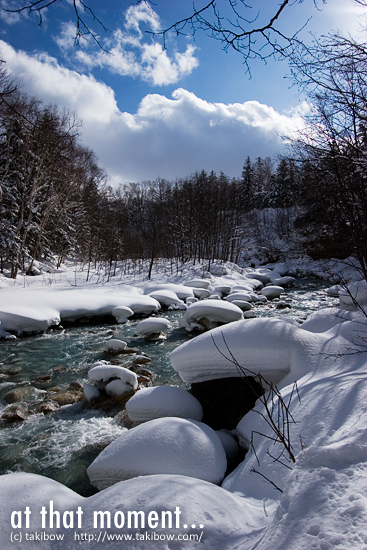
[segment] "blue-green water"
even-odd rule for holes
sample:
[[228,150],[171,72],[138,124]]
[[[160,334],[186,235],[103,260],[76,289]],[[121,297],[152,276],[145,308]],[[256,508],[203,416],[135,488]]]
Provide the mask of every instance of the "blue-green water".
[[[104,353],[107,340],[113,337],[126,341],[129,347],[137,348],[153,360],[147,367],[155,374],[154,384],[160,385],[165,383],[183,385],[178,375],[172,368],[169,361],[169,353],[192,336],[186,334],[184,330],[178,327],[178,320],[183,314],[182,310],[162,314],[174,325],[165,341],[148,341],[134,336],[138,320],[130,321],[124,325],[96,324],[70,327],[60,331],[52,331],[42,335],[20,338],[16,340],[0,340],[0,373],[18,366],[19,373],[3,376],[0,380],[0,400],[12,389],[31,386],[36,389],[26,398],[28,407],[35,408],[44,400],[48,389],[55,386],[65,390],[71,382],[87,383],[90,366],[96,361],[104,359],[120,365],[129,364],[131,357],[123,355],[112,358]],[[82,403],[65,406],[53,413],[46,415],[40,413],[32,415],[25,422],[13,423],[0,422],[0,474],[12,471],[23,471],[41,474],[55,479],[86,496],[96,491],[89,484],[85,470],[102,449],[125,429],[113,419],[101,411],[87,410]],[[289,309],[276,310],[276,302],[255,306],[256,315],[286,317],[302,322],[308,314],[322,307],[336,305],[337,300],[327,297],[322,285],[307,281],[286,291],[283,299],[293,306]],[[31,382],[36,376],[51,375],[51,380],[43,382]],[[6,407],[0,405],[0,414]]]

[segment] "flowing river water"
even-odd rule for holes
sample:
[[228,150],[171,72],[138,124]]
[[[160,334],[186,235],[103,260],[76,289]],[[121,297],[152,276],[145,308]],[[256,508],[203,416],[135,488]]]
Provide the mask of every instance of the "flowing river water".
[[[135,347],[153,359],[148,366],[155,376],[154,385],[171,384],[185,386],[170,364],[169,353],[179,345],[192,337],[177,325],[183,311],[165,311],[162,315],[170,320],[173,326],[165,341],[148,341],[134,336],[137,320],[130,321],[124,325],[98,324],[73,326],[39,335],[10,340],[0,340],[0,401],[10,391],[21,388],[30,408],[44,401],[46,393],[51,387],[66,388],[72,382],[88,382],[88,371],[93,363],[101,359],[109,360],[104,351],[106,342],[111,336],[126,341],[129,347]],[[23,422],[11,423],[0,421],[0,474],[17,471],[24,471],[45,475],[62,483],[85,497],[97,492],[89,483],[86,469],[103,448],[121,434],[124,428],[112,417],[99,410],[87,410],[82,402],[64,406],[50,414],[35,413]],[[295,286],[286,290],[282,298],[292,308],[277,309],[276,301],[254,307],[257,317],[275,316],[292,319],[300,323],[313,311],[338,304],[338,300],[327,296],[325,289],[328,285],[314,281],[298,280]],[[35,377],[50,376],[49,380],[34,382]],[[0,405],[0,415],[5,409],[5,404]],[[117,363],[121,365],[121,355]]]

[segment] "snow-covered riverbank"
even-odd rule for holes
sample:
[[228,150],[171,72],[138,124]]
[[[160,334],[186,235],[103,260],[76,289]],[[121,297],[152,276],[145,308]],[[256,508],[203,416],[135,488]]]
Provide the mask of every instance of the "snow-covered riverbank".
[[[350,303],[348,295],[342,298],[343,309],[332,307],[316,312],[303,324],[287,319],[279,308],[279,319],[251,319],[272,289],[292,282],[284,277],[322,275],[322,265],[298,262],[292,266],[281,265],[242,270],[232,265],[213,264],[211,274],[203,278],[203,267],[190,265],[173,274],[166,263],[149,283],[139,273],[119,273],[109,281],[97,280],[97,274],[86,282],[85,272],[74,270],[43,274],[13,282],[3,277],[0,281],[0,316],[4,333],[45,330],[48,326],[93,315],[112,314],[115,307],[129,307],[135,314],[134,304],[157,308],[144,311],[147,315],[169,305],[162,300],[172,299],[175,308],[182,308],[182,326],[189,330],[203,327],[212,329],[182,345],[172,355],[172,364],[186,382],[239,375],[228,357],[228,348],[240,365],[271,380],[275,375],[290,415],[285,425],[295,463],[280,442],[276,442],[262,402],[238,424],[235,433],[243,447],[251,447],[244,461],[218,486],[208,482],[197,466],[209,457],[216,478],[223,455],[214,430],[201,432],[200,422],[195,421],[195,443],[190,444],[189,431],[181,441],[180,430],[189,430],[185,422],[167,418],[163,424],[153,420],[139,426],[145,430],[141,448],[133,437],[135,427],[128,432],[136,447],[129,452],[137,455],[135,473],[123,474],[122,480],[86,499],[48,478],[21,473],[0,476],[2,545],[6,549],[12,536],[21,534],[24,541],[14,538],[13,548],[78,548],[83,540],[75,536],[88,533],[89,548],[121,548],[121,541],[111,540],[112,535],[133,534],[128,547],[139,549],[204,548],[210,550],[237,549],[288,550],[347,548],[366,549],[365,526],[367,517],[367,421],[367,318]],[[51,501],[64,519],[59,529],[41,524],[40,510]],[[122,512],[139,511],[148,519],[154,511],[154,521],[138,527],[122,525]],[[165,435],[190,471],[191,459],[193,476],[183,475],[173,452],[168,453],[160,433],[166,423]],[[102,532],[92,521],[97,510],[110,511],[113,523]],[[158,521],[164,511],[177,512],[180,522],[164,527]],[[119,464],[119,448],[130,448],[123,438],[111,455],[112,464]],[[275,396],[273,417],[285,412]],[[36,540],[25,536],[36,532],[55,536]],[[362,304],[367,297],[363,283],[357,296]],[[78,508],[83,512],[82,526],[77,526]],[[27,505],[31,514],[30,527],[25,524]],[[205,292],[209,287],[209,300],[197,301]],[[230,294],[238,294],[231,300],[222,300]],[[158,535],[159,539],[147,538],[148,533]],[[188,314],[194,306],[200,314]],[[64,536],[61,542],[56,540],[55,533]],[[229,317],[238,310],[238,320]],[[130,470],[134,464],[134,457],[130,456]],[[148,435],[150,452],[145,448]],[[73,514],[75,521],[72,529],[70,523]],[[349,272],[349,281],[357,276]],[[146,457],[143,469],[141,456]],[[269,290],[262,293],[263,284]],[[168,533],[176,538],[169,541]]]

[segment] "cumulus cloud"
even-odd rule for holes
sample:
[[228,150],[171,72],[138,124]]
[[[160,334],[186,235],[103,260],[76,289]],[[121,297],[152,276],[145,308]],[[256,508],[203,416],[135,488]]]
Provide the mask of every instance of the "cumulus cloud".
[[22,84],[24,90],[48,103],[54,103],[76,111],[83,120],[83,142],[94,150],[99,157],[100,165],[106,169],[113,183],[154,179],[159,176],[169,179],[183,177],[201,169],[223,172],[232,177],[240,175],[244,161],[248,155],[254,160],[258,156],[273,156],[283,150],[284,142],[280,136],[289,134],[302,125],[302,120],[298,111],[279,113],[269,106],[253,101],[230,104],[209,102],[182,88],[176,89],[170,98],[158,93],[146,95],[142,100],[136,113],[121,112],[118,107],[113,90],[92,76],[83,75],[60,66],[56,60],[46,55],[30,56],[23,52],[17,52],[5,42],[0,41],[1,56],[12,70],[14,78]]
[[76,32],[75,24],[70,22],[64,24],[60,34],[54,38],[59,47],[69,56],[75,56],[79,62],[90,70],[95,67],[107,69],[116,74],[138,78],[155,86],[160,86],[175,83],[183,76],[189,74],[200,64],[195,54],[196,48],[189,44],[184,52],[178,52],[173,45],[169,53],[162,48],[162,44],[154,39],[153,35],[142,32],[141,28],[143,24],[149,32],[157,32],[160,26],[160,21],[158,16],[146,1],[139,4],[130,6],[126,11],[124,28],[115,30],[110,36],[99,43],[103,45],[104,51],[91,41],[81,41],[82,48],[77,50],[72,49]]

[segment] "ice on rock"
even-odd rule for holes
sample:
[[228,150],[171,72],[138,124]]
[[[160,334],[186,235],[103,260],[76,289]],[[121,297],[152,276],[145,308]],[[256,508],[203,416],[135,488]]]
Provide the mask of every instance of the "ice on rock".
[[271,300],[280,296],[284,291],[282,287],[274,285],[270,285],[265,287],[261,290],[261,295],[265,296],[267,299]]
[[151,318],[145,319],[137,324],[136,329],[137,334],[145,338],[152,336],[150,335],[159,334],[160,332],[164,332],[171,328],[171,324],[170,321],[164,318],[160,317],[161,318]]
[[135,314],[134,313],[134,312],[130,307],[126,306],[117,306],[119,307],[115,307],[112,311],[112,314],[116,319],[119,324],[122,324],[127,322],[128,318]]
[[129,386],[133,389],[137,389],[138,385],[137,375],[133,372],[123,367],[115,366],[108,364],[104,362],[100,361],[95,364],[88,372],[88,376],[91,381],[107,381],[112,378],[117,378]]
[[220,323],[230,323],[242,319],[243,317],[241,309],[234,305],[228,302],[225,302],[212,299],[208,299],[191,305],[187,310],[179,322],[180,326],[190,330],[202,319],[205,318],[211,322]]
[[99,454],[87,470],[91,483],[100,490],[126,479],[154,474],[177,474],[184,475],[218,484],[223,479],[227,466],[226,456],[223,446],[215,432],[208,426],[200,422],[179,418],[170,417],[157,419],[144,423],[125,432]]
[[173,417],[188,418],[199,421],[202,419],[203,412],[202,407],[198,400],[192,395],[186,391],[176,386],[171,386],[166,385],[140,389],[127,403],[126,408],[129,417],[132,421],[140,423],[146,422],[157,418],[168,417]]
[[178,298],[177,294],[171,290],[165,289],[159,289],[161,290],[156,290],[149,293],[149,297],[150,296],[157,300],[161,305],[162,306],[168,307],[172,305],[178,306],[182,304],[182,300]]
[[127,343],[121,340],[117,339],[111,339],[106,342],[106,350],[110,352],[117,352],[125,350],[127,346]]

